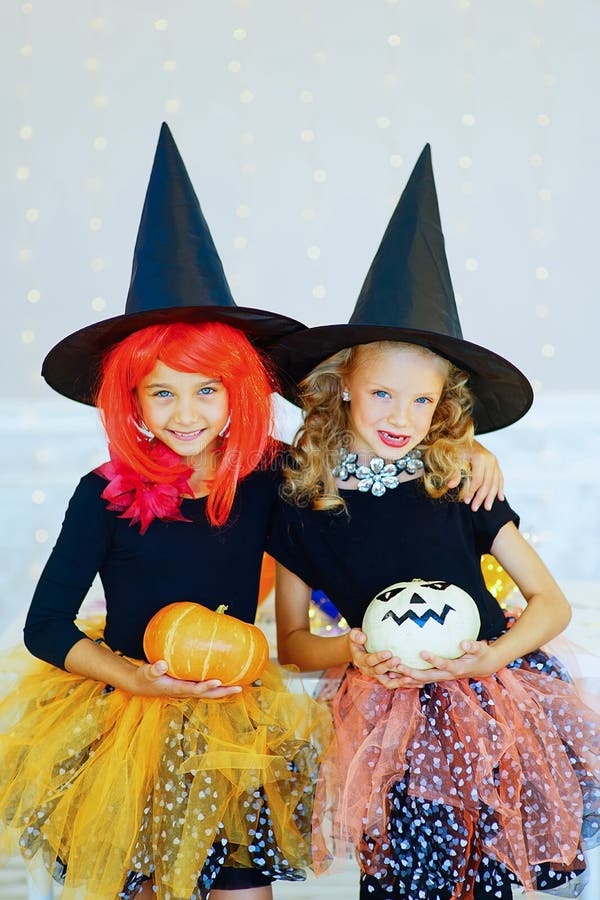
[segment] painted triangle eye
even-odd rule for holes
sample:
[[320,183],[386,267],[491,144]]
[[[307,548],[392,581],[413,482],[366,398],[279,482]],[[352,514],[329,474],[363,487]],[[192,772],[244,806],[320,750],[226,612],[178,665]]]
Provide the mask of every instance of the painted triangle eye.
[[395,597],[404,590],[405,586],[402,585],[400,586],[386,589],[377,595],[375,599],[381,602],[387,602]]
[[437,591],[446,590],[450,586],[450,582],[440,581],[433,582],[424,582],[423,587],[431,588],[433,590],[439,590]]

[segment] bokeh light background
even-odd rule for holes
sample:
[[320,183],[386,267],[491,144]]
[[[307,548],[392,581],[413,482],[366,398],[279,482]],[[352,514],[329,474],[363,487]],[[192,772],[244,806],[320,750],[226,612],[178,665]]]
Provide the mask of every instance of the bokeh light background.
[[580,637],[597,641],[600,515],[600,408],[598,279],[600,122],[598,118],[600,3],[596,0],[301,0],[34,0],[0,6],[3,136],[0,148],[3,295],[0,469],[2,521],[0,620],[9,631],[19,622],[59,527],[63,510],[79,476],[106,457],[95,412],[54,395],[39,376],[41,361],[53,343],[77,328],[123,311],[135,238],[160,123],[168,121],[191,175],[238,304],[276,309],[313,325],[346,320],[402,187],[425,141],[431,143],[448,254],[465,336],[511,358],[535,384],[536,404],[523,422],[485,441],[503,461],[509,498],[522,515],[524,526],[574,602]]

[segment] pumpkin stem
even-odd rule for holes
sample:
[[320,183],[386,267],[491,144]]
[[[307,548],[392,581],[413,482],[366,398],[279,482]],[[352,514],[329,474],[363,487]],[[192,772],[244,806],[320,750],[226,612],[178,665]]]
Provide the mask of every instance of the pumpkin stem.
[[215,611],[216,613],[220,614],[224,614],[228,608],[228,606],[224,604],[220,605],[219,605]]

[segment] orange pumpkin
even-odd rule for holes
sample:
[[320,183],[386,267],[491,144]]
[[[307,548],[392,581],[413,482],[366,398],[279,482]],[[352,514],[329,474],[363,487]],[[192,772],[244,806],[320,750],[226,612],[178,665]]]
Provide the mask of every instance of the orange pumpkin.
[[145,630],[143,645],[146,657],[151,663],[163,658],[168,663],[168,674],[178,679],[196,681],[219,679],[224,686],[250,684],[259,677],[266,665],[269,655],[268,642],[263,632],[256,626],[225,614],[226,607],[221,605],[216,612],[193,602],[175,602],[162,608],[152,617]]

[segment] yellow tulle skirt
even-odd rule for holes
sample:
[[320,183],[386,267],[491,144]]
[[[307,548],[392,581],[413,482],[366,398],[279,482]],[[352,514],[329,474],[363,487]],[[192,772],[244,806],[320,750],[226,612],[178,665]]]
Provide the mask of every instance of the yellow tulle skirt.
[[331,721],[327,709],[303,692],[288,688],[293,675],[270,662],[260,681],[228,699],[205,701],[137,697],[33,659],[23,648],[3,660],[0,675],[0,848],[6,857],[17,852],[34,868],[41,863],[63,883],[63,900],[130,897],[141,882],[151,877],[159,899],[182,900],[206,897],[221,866],[255,870],[272,879],[300,879],[312,864],[311,823],[314,813],[314,791],[321,760],[331,740]]

